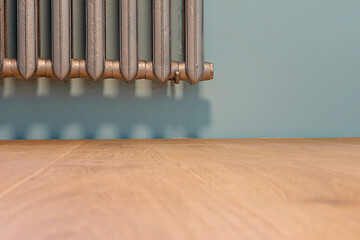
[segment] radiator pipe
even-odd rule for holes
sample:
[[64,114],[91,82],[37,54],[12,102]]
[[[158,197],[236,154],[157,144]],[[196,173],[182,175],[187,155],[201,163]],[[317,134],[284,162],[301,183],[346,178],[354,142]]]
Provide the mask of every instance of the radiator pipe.
[[[189,82],[191,85],[192,81],[188,77],[186,71],[186,67],[184,62],[171,62],[171,72],[169,80],[173,80],[177,82],[180,80]],[[52,61],[48,59],[38,59],[38,69],[35,75],[32,80],[42,77],[53,79],[57,79],[53,71]],[[102,79],[113,78],[118,79],[122,79],[127,81],[122,75],[120,71],[120,61],[105,60],[105,70]],[[4,78],[11,77],[17,78],[24,79],[21,75],[18,68],[18,64],[16,59],[12,59],[6,58],[4,62],[4,68],[0,78]],[[90,77],[86,69],[86,61],[82,60],[72,59],[71,73],[69,74],[69,78],[84,78],[89,79]],[[145,61],[138,61],[138,72],[135,79],[140,79],[157,80],[154,74],[153,67],[153,63]],[[204,73],[202,79],[199,81],[206,81],[212,79],[214,75],[214,71],[213,64],[205,62],[204,65]]]

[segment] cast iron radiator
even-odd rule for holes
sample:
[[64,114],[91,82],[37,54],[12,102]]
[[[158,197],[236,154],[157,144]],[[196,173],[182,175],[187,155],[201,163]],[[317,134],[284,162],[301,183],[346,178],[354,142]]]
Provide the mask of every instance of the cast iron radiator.
[[152,0],[152,18],[153,52],[152,61],[143,61],[138,58],[138,51],[137,0],[119,0],[119,44],[120,54],[119,60],[106,60],[106,45],[105,36],[106,30],[105,19],[106,15],[105,8],[106,0],[86,0],[86,59],[73,59],[72,38],[72,0],[51,0],[52,59],[43,59],[39,57],[40,46],[39,33],[41,26],[39,22],[40,10],[38,0],[17,0],[17,59],[7,58],[6,15],[6,0],[0,0],[0,78],[13,77],[31,81],[38,78],[43,77],[65,81],[74,78],[85,78],[97,81],[108,78],[124,79],[127,83],[137,79],[149,79],[162,83],[172,80],[178,83],[182,80],[194,84],[200,81],[213,79],[213,64],[204,61],[203,14],[203,0],[184,0],[184,50],[185,62],[172,61],[171,52],[170,0]]

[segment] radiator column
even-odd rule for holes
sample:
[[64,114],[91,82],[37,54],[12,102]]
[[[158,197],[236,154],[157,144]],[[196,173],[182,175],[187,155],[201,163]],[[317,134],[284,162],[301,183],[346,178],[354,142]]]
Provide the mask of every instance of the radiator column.
[[129,82],[135,79],[138,73],[138,49],[137,18],[137,0],[120,0],[119,8],[120,16],[120,71],[125,81]]
[[185,51],[186,59],[186,71],[189,78],[191,84],[195,84],[201,80],[204,74],[204,47],[203,24],[203,0],[185,0],[185,18],[186,26],[185,24],[186,32],[186,53]]
[[154,40],[153,47],[153,69],[155,77],[162,83],[163,83],[169,80],[171,72],[171,49],[170,16],[170,0],[153,0],[153,36]]
[[19,72],[22,77],[26,80],[32,80],[36,73],[38,64],[38,50],[39,52],[38,43],[38,0],[17,0],[18,12],[18,47],[17,60]]
[[90,78],[96,81],[101,80],[104,74],[105,70],[105,59],[106,55],[105,40],[105,0],[87,0],[86,3],[86,64],[86,68]]
[[71,42],[71,0],[52,0],[51,4],[52,12],[52,66],[55,77],[60,80],[63,81],[67,80],[71,72],[71,59],[72,55]]
[[1,75],[3,70],[5,57],[6,57],[6,5],[5,0],[0,0],[0,41],[0,75]]

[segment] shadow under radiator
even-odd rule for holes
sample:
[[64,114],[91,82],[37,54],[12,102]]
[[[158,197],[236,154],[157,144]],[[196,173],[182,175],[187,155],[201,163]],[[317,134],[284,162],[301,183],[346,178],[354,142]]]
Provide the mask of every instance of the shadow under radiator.
[[[172,83],[162,86],[152,82],[149,89],[133,84],[126,84],[119,80],[109,80],[113,83],[106,87],[104,83],[94,83],[88,80],[83,80],[84,93],[75,97],[71,97],[71,84],[63,84],[51,79],[48,88],[49,94],[38,97],[39,87],[36,83],[29,83],[22,80],[7,79],[0,81],[0,89],[3,93],[0,103],[0,139],[80,139],[85,138],[89,139],[100,138],[164,138],[197,137],[202,128],[209,124],[210,109],[207,100],[199,98],[199,86],[192,86],[188,85],[176,86]],[[113,94],[107,95],[103,91],[107,91]],[[144,92],[137,96],[136,92]]]

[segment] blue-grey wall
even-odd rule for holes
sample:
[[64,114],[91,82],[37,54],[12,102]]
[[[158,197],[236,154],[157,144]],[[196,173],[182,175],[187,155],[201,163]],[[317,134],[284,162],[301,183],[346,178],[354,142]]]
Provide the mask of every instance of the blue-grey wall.
[[[360,1],[356,0],[224,0],[205,0],[205,23],[206,59],[215,63],[215,80],[192,86],[185,84],[178,86],[170,84],[163,87],[145,80],[129,85],[116,80],[107,80],[103,83],[97,84],[81,79],[75,79],[65,85],[52,80],[41,79],[34,83],[11,79],[0,80],[0,138],[148,138],[201,137],[213,138],[228,137],[317,137],[360,136]],[[151,59],[151,47],[147,43],[151,33],[148,25],[151,18],[145,9],[150,7],[150,0],[140,0],[141,42],[141,55],[143,59]],[[108,23],[107,43],[113,50],[108,53],[109,58],[118,58],[116,18],[108,17]],[[181,16],[173,16],[173,59],[181,60]],[[77,29],[75,45],[77,49],[76,56],[83,57],[83,33]],[[108,12],[115,16],[116,0],[108,0]],[[49,42],[49,26],[43,26],[42,35],[43,42]],[[49,57],[49,44],[41,49],[43,57]],[[17,35],[9,29],[10,46]],[[16,49],[10,47],[9,55],[16,56]],[[175,9],[179,7],[181,1],[172,0]],[[75,15],[81,21],[82,17],[81,10]],[[42,7],[46,7],[48,0],[42,0]],[[47,19],[47,15],[43,13],[42,18]],[[15,8],[11,2],[9,8]]]

